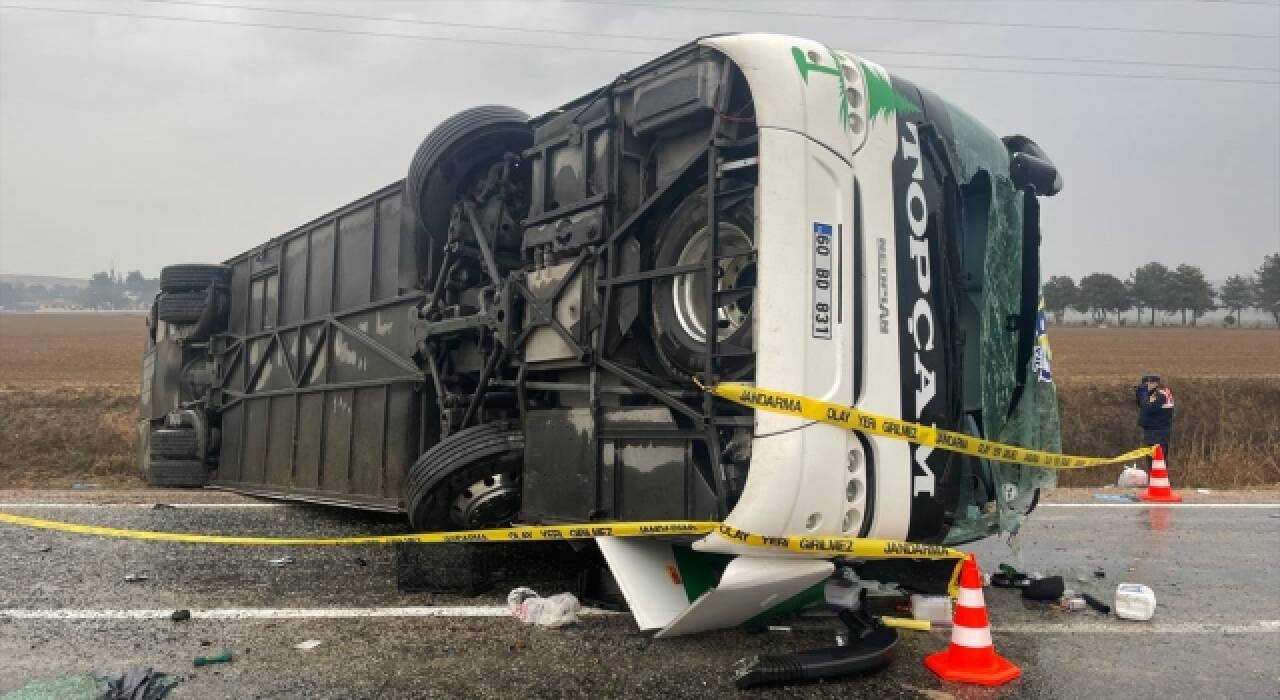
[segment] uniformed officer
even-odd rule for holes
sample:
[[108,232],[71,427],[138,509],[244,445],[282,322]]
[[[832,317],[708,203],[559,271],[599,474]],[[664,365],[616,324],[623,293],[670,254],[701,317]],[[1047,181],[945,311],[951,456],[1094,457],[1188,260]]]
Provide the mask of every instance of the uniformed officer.
[[1135,387],[1135,396],[1139,409],[1138,424],[1144,430],[1143,441],[1144,446],[1160,445],[1168,460],[1174,413],[1174,400],[1171,390],[1162,384],[1159,374],[1148,374],[1143,376],[1140,385]]

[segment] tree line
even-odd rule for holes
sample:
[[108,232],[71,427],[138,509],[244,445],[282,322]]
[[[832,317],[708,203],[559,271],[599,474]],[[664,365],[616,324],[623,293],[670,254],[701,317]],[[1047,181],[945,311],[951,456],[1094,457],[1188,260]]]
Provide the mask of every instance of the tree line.
[[1154,325],[1157,312],[1172,316],[1180,314],[1182,325],[1192,325],[1208,311],[1219,309],[1229,310],[1226,324],[1238,323],[1244,308],[1255,308],[1271,315],[1280,326],[1280,253],[1266,255],[1258,269],[1251,275],[1231,275],[1217,288],[1207,280],[1199,266],[1181,264],[1171,269],[1158,262],[1151,262],[1136,268],[1125,281],[1107,273],[1094,273],[1082,277],[1078,285],[1070,276],[1052,276],[1043,286],[1044,306],[1060,324],[1067,309],[1089,314],[1095,322],[1105,321],[1109,314],[1115,313],[1118,325],[1122,312],[1138,309],[1140,322],[1144,313],[1150,313],[1150,324]]
[[59,284],[48,286],[40,284],[28,285],[0,282],[0,308],[11,309],[50,307],[105,309],[113,310],[146,308],[159,291],[159,278],[147,278],[139,271],[135,270],[123,275],[112,272],[97,272],[89,278],[87,287]]

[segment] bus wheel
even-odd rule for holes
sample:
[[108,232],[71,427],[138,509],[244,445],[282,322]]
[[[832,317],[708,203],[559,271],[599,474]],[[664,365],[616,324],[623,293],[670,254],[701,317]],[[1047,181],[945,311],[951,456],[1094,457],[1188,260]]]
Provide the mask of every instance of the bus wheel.
[[408,203],[415,217],[430,237],[442,242],[446,238],[452,206],[467,185],[492,164],[503,160],[504,154],[510,152],[518,154],[532,145],[534,133],[528,123],[529,116],[514,108],[495,105],[488,105],[465,110],[446,119],[430,132],[420,145],[411,162],[406,184]]
[[[746,354],[721,358],[719,365],[730,376],[741,377],[750,371],[753,363],[753,310],[756,264],[752,250],[754,243],[754,211],[752,198],[747,196],[723,206],[718,215],[717,251],[720,257],[715,287],[718,292],[744,291],[741,295],[724,294],[712,319],[719,349],[737,348]],[[707,337],[707,282],[705,273],[700,271],[656,279],[651,286],[651,313],[653,341],[664,370],[675,379],[704,372]],[[707,223],[707,196],[705,186],[687,196],[663,223],[654,246],[653,269],[703,263],[711,240]]]
[[438,531],[509,526],[519,511],[524,438],[523,432],[510,423],[496,422],[471,427],[449,436],[424,453],[409,469],[406,504],[411,523],[417,531]]
[[161,459],[151,461],[147,466],[144,472],[144,480],[149,486],[158,487],[180,488],[185,487],[203,487],[208,483],[209,471],[202,462],[193,459],[183,460],[167,460]]

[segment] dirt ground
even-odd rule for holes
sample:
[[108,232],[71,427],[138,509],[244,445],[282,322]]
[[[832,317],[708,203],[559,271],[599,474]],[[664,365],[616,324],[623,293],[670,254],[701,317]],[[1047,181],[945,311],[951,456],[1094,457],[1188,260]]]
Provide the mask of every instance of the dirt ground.
[[[1054,326],[1049,329],[1056,381],[1069,383],[1101,379],[1132,382],[1146,372],[1157,371],[1172,379],[1195,377],[1238,377],[1280,378],[1280,331],[1272,329],[1178,328],[1091,328]],[[141,313],[31,314],[0,313],[0,386],[15,387],[61,385],[138,385],[145,328]]]
[[1219,377],[1280,379],[1280,329],[1180,328],[1094,328],[1053,326],[1047,331],[1052,351],[1054,379],[1060,383],[1073,384],[1086,381],[1109,380],[1136,383],[1142,375],[1153,372],[1160,373],[1172,384],[1181,379]]
[[138,386],[140,382],[141,359],[146,331],[143,313],[58,313],[26,314],[0,313],[0,387],[13,388],[76,386]]

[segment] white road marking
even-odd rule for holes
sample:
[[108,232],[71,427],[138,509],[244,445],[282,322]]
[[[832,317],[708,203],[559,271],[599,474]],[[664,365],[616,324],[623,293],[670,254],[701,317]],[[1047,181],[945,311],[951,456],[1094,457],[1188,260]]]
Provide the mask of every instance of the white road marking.
[[[447,617],[453,618],[508,617],[512,614],[506,606],[440,606],[436,607],[304,608],[227,608],[190,611],[193,619],[230,620],[331,619]],[[169,619],[174,609],[0,609],[0,620],[136,620]],[[582,608],[578,614],[591,616],[614,614],[608,611],[592,608]]]
[[[223,608],[190,611],[193,619],[242,621],[263,620],[313,619],[414,618],[440,617],[447,618],[503,618],[511,616],[507,606],[382,607],[350,608]],[[1019,623],[993,626],[996,633],[1156,635],[1165,634],[1239,634],[1280,633],[1280,620],[1263,620],[1243,623],[1149,623],[1145,622]],[[133,620],[151,620],[170,619],[173,609],[0,609],[0,620],[83,621]],[[592,608],[584,608],[578,614],[586,616],[614,615],[618,613]]]
[[1154,507],[1171,508],[1242,508],[1273,509],[1280,508],[1280,503],[1177,503],[1173,504],[1157,503],[1144,503],[1140,502],[1130,503],[1095,502],[1091,503],[1040,503],[1037,508],[1150,508]]
[[[135,508],[154,509],[157,504],[152,503],[9,503],[0,502],[0,510],[8,508],[36,508],[40,509],[77,508]],[[213,509],[226,508],[232,509],[239,508],[272,508],[291,507],[297,504],[289,503],[168,503],[161,502],[165,506],[169,506],[178,509],[209,508]]]
[[1058,634],[1121,634],[1144,635],[1181,634],[1220,634],[1275,633],[1280,631],[1280,620],[1264,620],[1251,623],[1161,623],[1137,622],[1099,623],[1025,623],[994,626],[994,631],[1006,633]]

